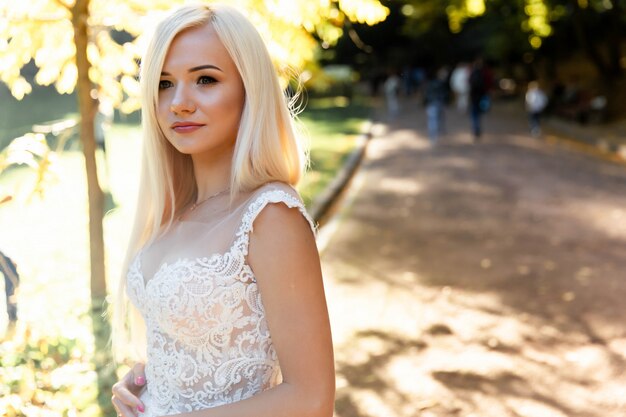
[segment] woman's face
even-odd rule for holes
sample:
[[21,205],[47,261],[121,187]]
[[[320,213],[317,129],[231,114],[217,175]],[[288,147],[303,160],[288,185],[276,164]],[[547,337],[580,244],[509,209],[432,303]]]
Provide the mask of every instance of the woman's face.
[[241,77],[234,63],[212,27],[209,24],[186,30],[175,36],[166,56],[160,77],[157,114],[159,124],[169,142],[181,153],[208,157],[212,159],[231,154],[234,148],[244,102],[245,93]]

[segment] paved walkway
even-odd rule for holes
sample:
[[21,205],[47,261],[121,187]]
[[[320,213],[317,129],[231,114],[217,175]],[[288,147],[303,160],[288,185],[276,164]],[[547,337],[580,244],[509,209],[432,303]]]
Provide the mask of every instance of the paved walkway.
[[399,118],[379,128],[369,145],[366,158],[334,220],[322,232],[329,241],[321,251],[336,350],[338,387],[336,409],[337,417],[429,417],[438,416],[491,417],[623,417],[626,413],[626,271],[626,166],[527,136],[525,115],[516,113],[515,104],[497,105],[485,120],[485,142],[475,145],[470,142],[468,119],[448,110],[446,137],[434,148],[427,143],[423,109],[411,100]]

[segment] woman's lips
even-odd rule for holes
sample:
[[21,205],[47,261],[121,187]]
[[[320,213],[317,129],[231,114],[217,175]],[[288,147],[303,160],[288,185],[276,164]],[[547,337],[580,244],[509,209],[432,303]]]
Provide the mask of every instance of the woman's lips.
[[195,131],[204,126],[203,124],[189,123],[175,123],[172,127],[173,130],[178,133],[190,133]]

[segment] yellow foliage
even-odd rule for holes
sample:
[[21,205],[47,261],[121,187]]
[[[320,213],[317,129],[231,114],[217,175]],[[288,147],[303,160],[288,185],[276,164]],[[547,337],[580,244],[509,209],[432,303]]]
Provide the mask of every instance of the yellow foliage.
[[36,157],[43,157],[46,153],[48,149],[44,135],[31,133],[15,139],[7,149],[0,154],[0,170],[4,169],[9,166],[15,164],[24,164],[36,169],[38,165]]
[[[528,17],[521,25],[522,30],[530,33],[528,38],[530,45],[537,50],[542,44],[542,38],[549,37],[552,33],[552,27],[550,23],[550,19],[551,13],[557,16],[564,13],[563,9],[556,8],[552,13],[544,0],[524,0],[524,12]],[[459,33],[462,29],[463,23],[469,18],[480,16],[485,13],[486,9],[485,0],[464,0],[461,6],[451,5],[446,8],[449,28],[452,33]]]
[[[3,360],[3,366],[0,375],[0,413],[3,417],[42,416],[65,416],[88,415],[89,408],[95,401],[94,384],[96,377],[88,356],[83,354],[80,358],[70,357],[66,351],[78,349],[82,354],[88,350],[88,338],[71,339],[61,336],[44,336],[33,334],[27,327],[25,330],[19,329],[13,339],[0,343],[0,356]],[[99,415],[97,408],[91,415]]]
[[121,80],[122,88],[123,86],[124,91],[128,92],[131,96],[138,96],[139,94],[139,83],[137,78],[130,76],[123,76]]
[[466,2],[466,6],[467,12],[469,17],[474,17],[479,16],[485,13],[486,8],[485,7],[485,1],[483,0],[467,0]]
[[538,49],[542,43],[542,38],[549,37],[552,33],[552,28],[550,24],[550,12],[548,7],[543,0],[525,0],[526,4],[524,8],[524,11],[528,18],[522,25],[522,29],[532,33],[529,37],[529,42],[533,48]]
[[389,9],[381,5],[378,0],[339,0],[339,5],[341,9],[351,20],[370,25],[373,25],[382,21],[385,20],[389,13]]
[[541,47],[542,41],[540,37],[534,35],[529,37],[529,42],[533,48],[537,49]]
[[463,22],[469,18],[474,18],[482,15],[486,12],[485,0],[464,0],[463,4],[460,6],[451,5],[445,8],[448,19],[449,30],[453,33],[459,33],[462,29]]
[[[54,84],[59,93],[72,93],[77,80],[77,71],[74,61],[76,51],[73,40],[72,12],[73,0],[5,0],[0,5],[0,80],[9,86],[13,95],[20,99],[32,89],[20,72],[22,67],[33,59],[39,70],[34,80],[39,84],[46,85]],[[138,63],[147,37],[164,12],[187,1],[183,0],[92,0],[90,5],[88,58],[92,66],[89,76],[95,85],[99,100],[128,112],[139,109],[137,81]],[[317,42],[312,34],[316,34],[326,44],[334,44],[342,34],[344,19],[372,25],[385,19],[390,11],[377,0],[234,0],[229,3],[240,7],[255,24],[267,42],[270,52],[279,71],[284,72],[289,68],[301,69],[313,61]],[[121,45],[111,38],[111,30],[128,32],[134,39]]]
[[32,90],[32,86],[28,83],[24,77],[18,76],[12,80],[10,85],[11,93],[14,97],[20,100],[27,94],[29,94]]
[[74,53],[70,17],[68,10],[54,1],[44,0],[33,0],[29,1],[15,0],[7,0],[0,5],[0,63],[0,79],[7,84],[15,97],[20,98],[31,90],[26,80],[20,74],[20,69],[32,59],[40,69],[35,81],[42,84],[52,84],[61,74],[61,70],[67,61],[72,58]]
[[448,17],[448,22],[449,28],[452,33],[459,33],[462,29],[462,25],[464,21],[467,17],[467,14],[461,9],[454,6],[448,6],[446,9],[446,13]]

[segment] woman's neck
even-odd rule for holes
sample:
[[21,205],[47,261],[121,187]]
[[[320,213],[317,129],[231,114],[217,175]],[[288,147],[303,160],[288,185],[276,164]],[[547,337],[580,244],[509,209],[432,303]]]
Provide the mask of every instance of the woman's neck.
[[232,155],[224,155],[224,157],[218,159],[192,155],[197,188],[198,192],[197,201],[201,201],[212,195],[223,192],[230,187],[230,182],[232,159]]

